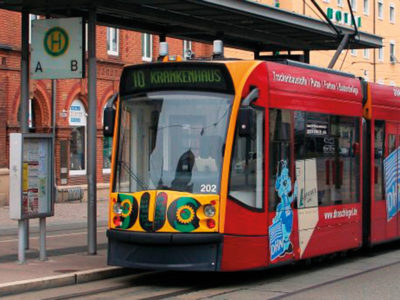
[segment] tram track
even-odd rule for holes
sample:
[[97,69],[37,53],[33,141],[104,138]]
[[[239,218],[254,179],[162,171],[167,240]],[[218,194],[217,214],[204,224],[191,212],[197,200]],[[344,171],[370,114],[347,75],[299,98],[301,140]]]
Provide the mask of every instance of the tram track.
[[[120,280],[124,281],[126,280],[126,283],[118,283],[101,288],[86,290],[86,291],[70,293],[51,297],[41,298],[39,299],[44,300],[58,300],[81,299],[87,299],[91,296],[103,295],[105,296],[115,290],[123,294],[130,294],[134,293],[142,288],[148,287],[146,277],[156,276],[148,280],[154,280],[157,276],[162,277],[169,272],[163,272],[161,271],[157,272],[149,272],[126,276]],[[212,284],[202,284],[198,286],[190,287],[177,288],[173,291],[161,292],[161,294],[141,297],[136,299],[147,300],[154,300],[163,299],[180,296],[190,293],[201,291],[216,286]],[[132,280],[144,281],[142,284],[131,286]]]
[[400,264],[400,260],[396,262],[377,267],[373,268],[353,274],[332,280],[312,286],[297,290],[296,291],[272,298],[269,299],[272,300],[278,300],[283,299],[290,296],[294,296],[303,292],[323,287],[332,284],[342,281],[357,277],[365,274],[380,270]]
[[[11,300],[20,299],[29,300],[33,299],[52,300],[83,299],[92,300],[109,299],[116,298],[150,300],[173,299],[192,300],[218,298],[228,298],[256,290],[268,294],[268,299],[282,299],[299,296],[306,292],[326,287],[343,282],[390,267],[400,265],[400,248],[398,244],[393,244],[384,247],[375,249],[368,255],[363,255],[359,252],[343,257],[338,257],[321,261],[316,259],[313,264],[302,264],[298,263],[260,271],[225,273],[185,272],[162,271],[137,273],[90,283],[86,283],[6,297],[4,300]],[[295,285],[300,278],[303,283]],[[391,248],[396,245],[396,249]]]
[[[114,284],[112,280],[110,285],[106,285],[106,287],[91,289],[79,292],[69,293],[61,295],[51,297],[41,298],[43,300],[58,300],[77,299],[81,299],[84,297],[86,297],[100,294],[110,292],[110,290],[116,290],[116,289],[120,290],[132,288],[132,285],[128,284],[135,279],[140,279],[147,275],[155,275],[161,272],[156,272],[156,271],[154,272],[148,272],[131,275],[125,276],[120,278],[122,282],[126,280],[127,282],[129,279],[129,282],[122,283],[118,283],[118,282]],[[89,285],[88,283],[84,285]],[[105,280],[108,281],[110,280]]]

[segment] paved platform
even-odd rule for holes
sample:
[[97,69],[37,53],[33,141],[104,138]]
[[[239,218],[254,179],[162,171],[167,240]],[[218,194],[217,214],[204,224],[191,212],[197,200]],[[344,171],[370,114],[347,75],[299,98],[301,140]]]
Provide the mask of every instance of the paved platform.
[[[64,224],[80,228],[85,227],[87,223],[87,202],[64,202],[55,204],[55,216],[47,218],[46,222],[50,231],[56,228],[63,229]],[[8,206],[0,206],[0,236],[10,234],[17,234],[17,221],[9,219],[9,210]],[[108,213],[108,201],[97,201],[97,219],[99,224],[106,224]],[[30,226],[33,232],[38,231],[38,219],[32,219],[30,222]]]
[[55,207],[55,216],[47,219],[47,234],[46,244],[48,261],[39,261],[39,249],[38,220],[30,220],[30,233],[29,248],[26,252],[26,263],[20,265],[17,261],[18,245],[17,222],[8,218],[8,207],[0,207],[0,296],[7,294],[46,287],[65,285],[85,281],[106,278],[125,271],[121,269],[107,266],[106,250],[107,246],[106,232],[108,201],[99,201],[97,215],[98,223],[97,240],[98,250],[97,255],[87,255],[87,224],[86,219],[87,203],[57,203]]

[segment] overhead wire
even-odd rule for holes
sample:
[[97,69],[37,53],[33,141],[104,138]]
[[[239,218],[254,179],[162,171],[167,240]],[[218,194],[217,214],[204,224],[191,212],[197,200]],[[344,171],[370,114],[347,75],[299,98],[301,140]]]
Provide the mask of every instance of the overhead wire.
[[321,15],[317,13],[312,6],[309,5],[306,1],[307,0],[303,0],[303,3],[317,16],[321,21],[325,22],[325,20],[320,16]]
[[349,51],[350,45],[349,45],[346,51],[345,55],[343,59],[340,67],[339,70],[342,70],[342,68],[344,64],[344,62],[345,62]]

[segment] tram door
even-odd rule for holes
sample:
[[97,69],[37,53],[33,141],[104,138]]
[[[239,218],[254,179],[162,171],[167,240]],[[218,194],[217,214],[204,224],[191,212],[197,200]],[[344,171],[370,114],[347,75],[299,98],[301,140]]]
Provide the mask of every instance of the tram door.
[[399,205],[398,204],[400,195],[399,190],[400,185],[399,162],[400,155],[399,151],[400,141],[400,124],[394,123],[387,123],[386,138],[386,147],[384,163],[384,172],[386,197],[386,235],[387,239],[394,238],[399,235],[399,225],[400,219],[398,216]]

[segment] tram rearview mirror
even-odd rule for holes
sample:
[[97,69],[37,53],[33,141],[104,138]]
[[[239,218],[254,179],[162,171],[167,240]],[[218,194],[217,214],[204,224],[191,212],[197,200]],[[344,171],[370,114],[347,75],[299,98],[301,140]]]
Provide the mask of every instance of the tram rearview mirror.
[[112,107],[106,107],[104,110],[104,114],[103,135],[106,137],[113,137],[114,128],[115,114],[116,110]]
[[238,133],[240,137],[250,137],[252,136],[253,128],[253,119],[252,115],[254,110],[250,107],[241,107],[239,110],[237,122],[238,126]]

